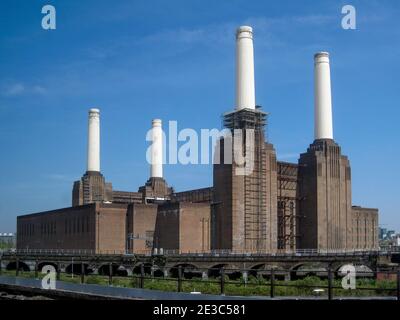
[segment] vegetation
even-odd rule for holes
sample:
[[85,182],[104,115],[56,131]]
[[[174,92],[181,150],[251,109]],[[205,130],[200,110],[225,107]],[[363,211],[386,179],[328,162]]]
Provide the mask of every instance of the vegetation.
[[[356,297],[365,296],[394,296],[396,293],[396,281],[378,281],[374,279],[357,279],[356,290],[345,290],[341,288],[341,279],[335,279],[333,282],[333,295],[337,297],[340,296],[352,296]],[[323,289],[321,296],[327,296],[328,288],[328,281],[315,276],[308,276],[304,278],[290,281],[276,280],[274,290],[275,296],[310,296],[317,295],[312,291],[317,288]],[[251,295],[262,296],[270,296],[270,281],[263,278],[250,277],[245,285],[243,279],[237,280],[231,280],[225,275],[225,295],[247,296]],[[182,292],[189,292],[195,291],[207,294],[220,294],[221,290],[220,278],[209,278],[209,282],[205,281],[200,278],[194,278],[182,280]],[[156,278],[150,279],[148,278],[144,280],[144,288],[149,289],[176,292],[178,287],[176,278]],[[120,287],[139,288],[140,284],[140,276],[133,276],[131,277],[112,277],[112,285]],[[86,284],[109,285],[109,280],[108,276],[94,275],[85,275],[85,282]],[[60,280],[76,283],[80,283],[81,279],[80,275],[73,275],[64,273],[60,275]],[[19,277],[35,277],[34,272],[19,271]],[[7,271],[3,270],[3,275],[15,276],[15,271]],[[45,275],[38,273],[39,279]]]
[[8,241],[0,241],[0,250],[6,250],[13,249],[15,246],[12,242]]

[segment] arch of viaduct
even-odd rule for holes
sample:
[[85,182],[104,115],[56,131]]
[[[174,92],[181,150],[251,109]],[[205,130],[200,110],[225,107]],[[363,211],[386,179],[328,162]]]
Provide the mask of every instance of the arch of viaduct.
[[136,274],[151,274],[155,276],[168,276],[177,277],[179,272],[183,272],[187,276],[199,276],[204,277],[220,275],[221,269],[229,276],[253,275],[270,277],[271,272],[286,279],[297,272],[308,272],[323,276],[327,271],[338,272],[343,265],[350,264],[358,266],[364,266],[370,270],[376,270],[377,266],[387,266],[392,265],[390,255],[367,254],[359,256],[345,255],[319,255],[302,257],[293,255],[287,256],[219,256],[183,255],[165,256],[155,255],[151,256],[133,255],[114,255],[110,256],[104,255],[77,256],[61,255],[35,255],[5,254],[0,259],[0,269],[16,270],[18,264],[18,270],[40,272],[45,265],[52,265],[57,270],[62,272],[79,274],[83,272],[87,274],[118,275],[130,276]]

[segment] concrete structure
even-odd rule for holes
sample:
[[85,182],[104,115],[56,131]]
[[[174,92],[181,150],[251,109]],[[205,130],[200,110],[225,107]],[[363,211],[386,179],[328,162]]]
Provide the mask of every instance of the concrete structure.
[[87,172],[100,172],[100,109],[89,109],[88,136],[88,142],[87,163]]
[[255,102],[253,38],[252,28],[245,26],[238,29],[236,35],[236,103],[234,111],[223,114],[223,125],[231,134],[220,139],[215,154],[220,161],[213,165],[213,187],[176,192],[167,183],[163,176],[163,141],[161,119],[152,120],[150,178],[136,192],[126,191],[113,191],[111,183],[106,182],[100,170],[99,110],[91,109],[89,113],[88,156],[87,172],[73,185],[73,207],[64,209],[18,217],[18,248],[67,249],[89,249],[97,252],[118,251],[136,253],[165,250],[175,250],[179,252],[205,252],[211,249],[256,254],[271,254],[306,249],[333,252],[360,250],[374,250],[378,248],[378,210],[352,206],[351,191],[351,171],[349,159],[342,154],[340,145],[333,139],[332,111],[329,54],[325,52],[317,53],[314,58],[315,78],[315,139],[305,153],[301,154],[297,163],[278,162],[273,144],[266,139],[267,115]]
[[[71,272],[74,263],[73,270],[79,271],[82,264],[87,274],[92,273],[108,274],[109,267],[111,263],[114,275],[129,275],[133,273],[140,274],[141,266],[150,271],[150,265],[156,276],[168,275],[177,277],[178,266],[182,266],[182,273],[195,273],[199,276],[205,275],[218,274],[219,269],[223,266],[226,275],[233,275],[237,280],[237,272],[261,276],[271,276],[271,267],[273,267],[276,278],[289,280],[292,275],[318,274],[325,277],[329,268],[334,272],[340,272],[342,266],[350,264],[362,267],[363,272],[369,269],[376,272],[376,278],[384,280],[383,276],[389,272],[394,276],[391,280],[396,280],[399,255],[398,251],[386,252],[364,252],[342,253],[311,252],[293,255],[281,254],[239,255],[219,253],[219,255],[203,253],[178,254],[177,252],[166,252],[161,256],[157,254],[150,255],[138,254],[133,256],[119,255],[94,255],[86,253],[73,253],[63,254],[53,251],[44,251],[40,252],[20,252],[16,253],[8,252],[3,253],[1,262],[4,269],[15,270],[17,259],[20,270],[40,271],[42,266],[50,264],[55,266],[63,272]],[[359,274],[358,277],[362,277],[366,274]],[[304,270],[309,270],[306,274]]]
[[159,119],[154,119],[152,122],[151,139],[152,143],[151,150],[151,172],[150,177],[155,178],[163,178],[163,144],[162,121]]
[[314,81],[315,93],[314,98],[315,102],[315,140],[324,139],[333,139],[332,110],[331,87],[329,53],[325,52],[320,52],[315,54],[314,59]]
[[254,64],[253,39],[253,29],[248,26],[242,26],[237,29],[236,36],[236,109],[239,110],[244,108],[255,109],[255,105]]
[[159,119],[154,119],[152,122],[152,129],[150,132],[150,139],[149,139],[152,143],[150,150],[150,177],[144,186],[139,188],[139,191],[142,195],[144,203],[163,200],[168,200],[171,193],[172,193],[172,189],[168,187],[167,183],[163,177],[163,144],[162,121]]
[[76,206],[98,202],[99,203],[112,201],[112,183],[106,183],[104,176],[100,172],[100,109],[89,109],[88,130],[87,164],[87,170],[80,180],[74,182],[72,194],[72,205]]

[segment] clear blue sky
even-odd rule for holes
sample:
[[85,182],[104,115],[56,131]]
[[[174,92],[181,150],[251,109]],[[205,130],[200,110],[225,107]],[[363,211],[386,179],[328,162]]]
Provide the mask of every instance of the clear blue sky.
[[[178,121],[179,128],[221,128],[221,114],[234,106],[234,34],[236,26],[248,24],[254,27],[256,80],[256,100],[270,115],[268,134],[277,151],[279,160],[295,161],[313,140],[313,54],[323,49],[331,53],[334,120],[334,137],[351,160],[353,184],[353,204],[380,208],[380,221],[383,226],[400,230],[398,199],[400,195],[399,145],[400,91],[400,1],[252,1],[248,0],[204,1],[132,1],[2,0],[0,14],[0,232],[15,231],[16,215],[70,206],[72,182],[82,177],[86,164],[87,109],[98,106],[102,113],[102,172],[115,189],[134,191],[147,180],[149,171],[145,158],[146,144],[145,135],[152,118]],[[165,178],[177,191],[212,185],[212,171],[208,165],[180,166],[165,167]],[[47,32],[41,28],[41,7],[51,3],[57,8],[57,30]],[[344,4],[353,4],[357,11],[357,30],[342,30],[341,25],[341,9]]]

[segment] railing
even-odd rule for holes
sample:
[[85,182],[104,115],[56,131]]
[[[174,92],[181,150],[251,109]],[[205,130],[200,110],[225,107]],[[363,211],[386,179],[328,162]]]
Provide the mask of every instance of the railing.
[[137,255],[152,256],[175,256],[182,255],[190,257],[275,257],[312,257],[317,256],[321,257],[325,256],[328,257],[333,256],[337,257],[354,256],[381,255],[386,255],[394,253],[400,253],[400,247],[392,247],[390,248],[383,248],[379,250],[339,250],[307,249],[302,249],[287,251],[281,251],[279,250],[275,253],[267,253],[259,251],[246,251],[224,250],[198,251],[188,251],[165,249],[144,250],[132,252],[128,252],[120,250],[103,250],[81,249],[29,249],[7,250],[0,250],[1,255],[59,255],[90,256],[94,255],[125,256],[133,256]]
[[[255,295],[259,297],[270,297],[270,298],[295,296],[299,298],[308,297],[323,298],[331,300],[337,297],[348,297],[357,298],[363,296],[395,299],[400,300],[400,269],[396,271],[355,271],[354,276],[358,279],[364,279],[355,283],[355,287],[346,289],[343,285],[343,277],[349,277],[349,272],[337,271],[331,268],[323,269],[303,269],[292,271],[275,268],[263,269],[235,269],[223,268],[200,269],[181,266],[169,268],[148,267],[142,264],[136,272],[129,276],[118,275],[117,270],[111,266],[105,269],[106,274],[102,276],[92,275],[84,268],[78,273],[79,277],[72,278],[70,273],[61,277],[61,271],[57,267],[57,280],[80,282],[84,284],[107,284],[111,286],[119,286],[161,290],[173,292],[184,292],[241,296],[246,295]],[[281,279],[286,276],[299,278],[310,273],[315,276],[306,281],[299,280]],[[31,276],[32,272],[23,272],[16,267],[15,276]],[[38,270],[35,270],[34,278],[39,278]],[[368,282],[368,278],[375,278]],[[201,289],[200,293],[195,289]]]

